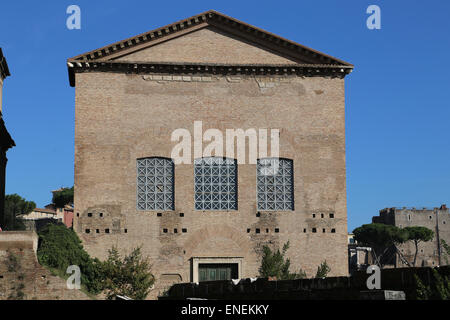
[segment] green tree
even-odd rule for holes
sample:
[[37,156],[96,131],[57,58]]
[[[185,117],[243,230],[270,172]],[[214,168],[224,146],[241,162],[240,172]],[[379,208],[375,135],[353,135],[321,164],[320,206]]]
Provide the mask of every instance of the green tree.
[[84,249],[76,233],[62,224],[47,224],[39,233],[39,247],[37,253],[39,263],[46,266],[57,270],[57,274],[62,277],[67,277],[66,271],[68,266],[72,265],[76,265],[80,267],[81,275],[81,283],[90,293],[97,294],[103,289],[102,285],[101,262],[97,259],[92,259]]
[[424,285],[420,278],[415,274],[414,275],[416,286],[416,298],[419,300],[450,300],[450,281],[448,277],[440,274],[436,269],[432,269],[433,277],[430,285]]
[[284,257],[289,247],[289,240],[283,247],[281,253],[279,249],[274,252],[267,246],[263,246],[263,253],[261,265],[259,269],[260,276],[264,278],[271,277],[275,277],[279,280],[287,280],[294,279],[305,278],[306,276],[305,272],[300,269],[298,273],[290,273],[289,269],[290,267],[290,259]]
[[408,235],[406,231],[395,226],[391,225],[373,223],[363,225],[357,228],[353,231],[355,240],[362,245],[371,247],[375,262],[378,266],[382,267],[388,260],[389,251],[393,250],[399,254],[402,259],[404,259],[402,255],[397,248],[398,245],[407,241]]
[[434,236],[434,232],[431,230],[425,227],[419,226],[412,226],[410,227],[406,227],[403,229],[407,234],[407,241],[411,241],[414,243],[415,247],[415,251],[413,263],[412,262],[413,267],[415,267],[418,253],[418,246],[420,242],[426,242],[432,240]]
[[19,214],[28,214],[36,208],[36,204],[32,201],[28,201],[17,194],[11,194],[5,196],[5,209],[4,207],[5,224],[3,229],[8,231],[17,230],[25,230],[25,226],[21,220],[16,218]]
[[332,270],[331,269],[328,265],[326,261],[323,261],[318,267],[315,278],[323,278],[327,277],[328,273]]
[[72,186],[71,188],[65,187],[67,188],[63,188],[59,191],[53,193],[53,195],[52,202],[57,206],[55,207],[61,208],[68,204],[72,204],[74,200],[74,187]]
[[108,259],[102,263],[102,272],[104,284],[104,288],[106,291],[107,299],[112,299],[117,295],[124,295],[136,300],[141,300],[145,299],[150,291],[155,279],[151,272],[151,267],[148,258],[143,258],[141,252],[141,248],[137,248],[132,251],[131,254],[122,258],[118,251],[114,246],[109,252]]
[[449,264],[450,250],[450,245],[447,244],[445,240],[442,239],[441,242],[441,246],[442,250],[441,250],[443,254],[447,265]]

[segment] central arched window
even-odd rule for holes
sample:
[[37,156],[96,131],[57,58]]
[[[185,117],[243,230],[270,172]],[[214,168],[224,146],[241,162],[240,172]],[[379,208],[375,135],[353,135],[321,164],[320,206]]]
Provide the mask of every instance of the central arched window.
[[222,158],[216,157],[208,157],[194,160],[194,178],[195,200],[195,210],[237,210],[237,163],[235,159]]
[[289,159],[273,158],[264,158],[257,161],[257,196],[258,210],[265,211],[283,211],[294,210],[294,193],[293,170],[293,161]]
[[171,159],[155,157],[149,157],[151,158],[137,159],[137,210],[174,210],[174,164]]

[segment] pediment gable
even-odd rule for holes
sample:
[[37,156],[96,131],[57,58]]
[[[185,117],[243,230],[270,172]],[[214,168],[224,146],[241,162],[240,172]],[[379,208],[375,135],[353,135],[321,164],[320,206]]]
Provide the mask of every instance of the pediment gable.
[[67,63],[68,67],[70,84],[75,86],[75,73],[88,71],[93,69],[107,72],[112,70],[122,72],[181,72],[220,73],[289,74],[344,76],[352,71],[354,65],[268,32],[212,10],[145,33],[144,33],[68,59]]
[[[68,61],[105,61],[118,60],[119,57],[131,56],[142,57],[143,53],[138,54],[139,51],[158,45],[160,48],[153,50],[156,54],[160,54],[160,50],[164,50],[162,43],[176,40],[176,42],[186,42],[190,40],[198,40],[198,37],[206,36],[207,32],[201,29],[205,29],[210,31],[209,35],[216,34],[216,41],[225,40],[226,44],[232,46],[233,40],[238,41],[246,47],[253,46],[267,52],[277,55],[295,63],[326,64],[331,64],[347,66],[352,66],[351,64],[315,50],[286,39],[222,14],[213,10],[211,10],[195,16],[174,23],[98,49],[68,59]],[[224,55],[232,53],[224,52]],[[169,61],[177,63],[181,61]],[[181,36],[185,39],[180,40]],[[125,58],[127,61],[131,58]],[[262,64],[265,62],[258,62]]]
[[156,44],[143,49],[120,55],[111,59],[112,61],[141,62],[192,63],[221,64],[227,65],[248,64],[283,65],[303,63],[307,63],[307,61],[294,58],[261,45],[247,40],[241,37],[227,33],[216,27],[212,26],[206,26],[191,32]]

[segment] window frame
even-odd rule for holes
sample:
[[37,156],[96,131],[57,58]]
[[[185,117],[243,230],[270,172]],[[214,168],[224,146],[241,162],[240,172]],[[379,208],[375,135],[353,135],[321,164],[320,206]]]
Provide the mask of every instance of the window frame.
[[[256,207],[258,212],[262,211],[263,212],[288,212],[295,211],[295,191],[294,168],[294,160],[289,158],[281,157],[265,157],[263,158],[259,158],[257,159],[256,170]],[[291,197],[292,207],[288,209],[285,208],[281,209],[277,209],[276,207],[273,209],[267,209],[267,207],[264,209],[261,208],[259,202],[258,182],[259,174],[258,175],[259,169],[259,162],[262,160],[272,160],[274,159],[278,159],[279,161],[284,160],[282,161],[287,161],[291,163]],[[283,192],[283,197],[285,197],[284,193]],[[264,201],[267,203],[267,200]],[[275,191],[274,194],[276,195]],[[267,193],[267,191],[264,192]]]
[[[136,211],[175,211],[175,164],[172,158],[157,156],[151,156],[149,157],[145,157],[137,158],[136,161]],[[172,180],[171,184],[172,192],[171,190],[172,198],[171,204],[168,209],[166,206],[165,197],[163,202],[164,204],[164,209],[158,208],[158,203],[155,198],[155,208],[153,209],[147,207],[147,198],[146,198],[145,203],[145,209],[141,209],[139,206],[139,180],[138,182],[139,176],[139,161],[145,160],[149,160],[151,159],[157,159],[161,160],[170,161],[171,167],[171,172]],[[145,197],[147,196],[147,192],[145,192]],[[165,182],[163,186],[166,186]],[[147,187],[147,184],[144,185]],[[167,192],[163,192],[163,194],[165,193]]]
[[[227,212],[232,211],[237,211],[239,207],[238,198],[238,165],[237,160],[233,158],[208,156],[210,157],[203,157],[194,159],[193,166],[193,177],[194,211],[213,211],[218,212],[223,211]],[[213,202],[212,199],[210,203],[212,208],[205,209],[204,204],[200,210],[197,206],[196,194],[198,193],[196,190],[197,185],[196,178],[196,162],[200,160],[204,160],[205,159],[220,159],[224,161],[233,161],[234,168],[235,168],[234,172],[235,178],[234,185],[235,189],[234,194],[235,192],[235,207],[230,209],[229,203],[227,209],[220,208],[215,210],[212,206]],[[206,184],[202,184],[203,187]],[[219,194],[223,194],[220,191]],[[229,196],[232,193],[228,193]],[[212,191],[209,192],[212,194]],[[200,192],[203,193],[205,192]]]

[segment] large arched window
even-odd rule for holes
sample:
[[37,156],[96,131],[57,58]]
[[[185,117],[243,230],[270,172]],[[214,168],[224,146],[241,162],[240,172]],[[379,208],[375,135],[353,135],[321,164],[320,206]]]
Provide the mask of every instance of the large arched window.
[[293,170],[293,161],[289,159],[273,158],[264,158],[258,160],[257,167],[257,196],[258,210],[265,211],[283,211],[294,210],[294,193]]
[[171,159],[155,157],[149,157],[151,158],[137,159],[137,210],[174,210],[174,164]]
[[237,163],[235,159],[231,159],[215,157],[208,157],[194,160],[194,177],[195,199],[195,210],[237,210]]

